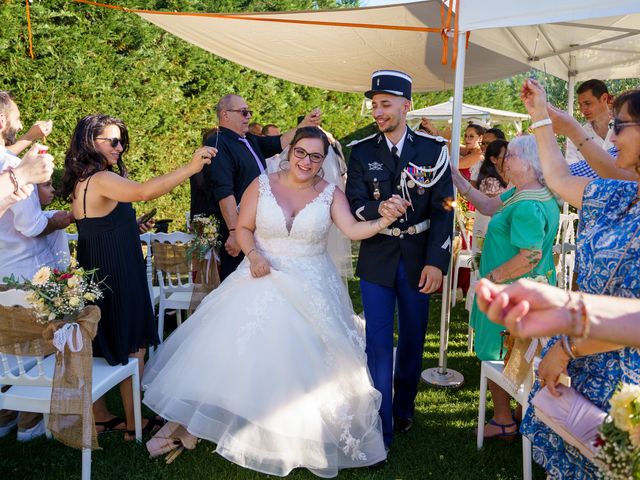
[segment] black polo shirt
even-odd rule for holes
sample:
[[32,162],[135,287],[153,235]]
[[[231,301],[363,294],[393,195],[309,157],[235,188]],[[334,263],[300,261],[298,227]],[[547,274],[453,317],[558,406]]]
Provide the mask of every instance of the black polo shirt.
[[[218,135],[214,134],[209,137],[204,145],[218,148],[218,153],[212,160],[212,164],[204,167],[203,171],[206,189],[211,201],[213,214],[223,221],[218,202],[222,199],[232,195],[236,198],[236,203],[240,204],[243,193],[252,181],[261,174],[260,170],[253,155],[244,143],[239,140],[240,135],[229,129],[220,126]],[[248,133],[246,136],[254,151],[258,156],[264,168],[266,169],[265,159],[281,152],[282,148],[280,142],[281,136],[256,136]]]

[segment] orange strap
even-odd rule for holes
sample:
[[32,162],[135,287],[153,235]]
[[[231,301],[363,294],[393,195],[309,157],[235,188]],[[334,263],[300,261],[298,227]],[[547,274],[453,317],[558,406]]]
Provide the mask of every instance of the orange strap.
[[31,27],[30,10],[29,0],[25,0],[26,9],[27,25],[28,29],[29,51],[30,56],[32,60],[35,59],[34,53],[33,50],[32,31]]
[[[158,11],[139,9],[131,9],[115,5],[110,5],[88,0],[74,0],[74,2],[128,12],[150,14],[180,16],[186,16],[240,20],[266,22],[298,24],[307,25],[328,26],[358,28],[401,31],[420,32],[440,33],[443,39],[443,48],[442,63],[446,65],[447,61],[448,37],[445,33],[450,30],[451,20],[453,10],[450,5],[447,17],[447,27],[444,23],[444,10],[441,11],[442,28],[418,27],[377,24],[369,24],[346,22],[336,22],[290,19],[263,17],[258,17],[251,14],[231,14],[188,12],[180,12]],[[454,37],[457,38],[457,14],[456,16]],[[456,54],[454,45],[454,62]]]

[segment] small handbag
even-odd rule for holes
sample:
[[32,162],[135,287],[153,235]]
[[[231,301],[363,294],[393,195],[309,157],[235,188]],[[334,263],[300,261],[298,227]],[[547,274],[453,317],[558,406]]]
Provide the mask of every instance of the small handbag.
[[557,397],[553,396],[547,387],[542,388],[536,393],[531,402],[535,409],[535,415],[555,432],[566,442],[578,449],[587,459],[592,460],[597,451],[595,444],[600,428],[606,418],[607,414],[582,395],[572,388],[568,388],[562,385],[557,385],[556,389],[561,395]]

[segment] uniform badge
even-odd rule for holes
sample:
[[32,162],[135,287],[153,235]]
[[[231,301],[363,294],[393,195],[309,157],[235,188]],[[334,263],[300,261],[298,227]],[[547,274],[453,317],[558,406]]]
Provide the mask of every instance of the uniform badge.
[[376,201],[380,199],[381,195],[379,187],[379,183],[377,179],[378,178],[374,178],[373,183],[373,196]]
[[383,164],[378,162],[374,162],[372,163],[368,163],[368,169],[371,171],[382,171],[383,169]]
[[407,187],[409,188],[413,188],[417,185],[416,184],[413,180],[410,179],[407,183]]
[[418,187],[417,191],[418,195],[424,195],[425,192],[425,188],[421,186],[419,187]]

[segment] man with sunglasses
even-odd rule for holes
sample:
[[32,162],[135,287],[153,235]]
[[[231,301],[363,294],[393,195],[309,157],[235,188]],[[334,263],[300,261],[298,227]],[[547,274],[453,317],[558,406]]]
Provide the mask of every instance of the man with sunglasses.
[[[605,83],[597,79],[592,79],[584,82],[577,89],[579,109],[587,121],[583,126],[584,130],[592,137],[592,141],[607,151],[615,152],[614,146],[611,140],[612,134],[610,103],[611,96]],[[599,177],[587,162],[577,146],[569,139],[567,145],[566,159],[570,166],[571,175],[595,178]]]
[[[404,434],[412,428],[417,389],[422,367],[422,357],[428,318],[429,296],[441,287],[443,275],[448,269],[451,252],[453,213],[450,206],[453,190],[446,139],[410,130],[405,122],[411,103],[411,77],[401,72],[385,70],[373,73],[371,90],[364,94],[372,100],[372,113],[380,132],[354,143],[348,165],[346,193],[354,215],[362,221],[374,220],[396,209],[388,200],[395,193],[411,203],[405,214],[381,233],[361,242],[356,273],[359,277],[366,323],[366,349],[368,365],[374,385],[382,394],[381,415],[385,446],[390,447],[394,430]],[[398,313],[398,340],[394,371],[393,337],[396,306]]]
[[[229,94],[222,97],[216,106],[216,111],[219,127],[217,133],[209,137],[204,145],[218,148],[217,160],[203,169],[204,181],[204,189],[209,199],[206,211],[190,213],[214,214],[221,224],[220,232],[224,248],[221,252],[221,268],[220,275],[222,281],[236,269],[243,257],[241,250],[235,238],[235,228],[238,216],[238,209],[244,191],[255,178],[266,171],[265,159],[281,152],[292,141],[296,128],[281,135],[271,136],[259,136],[249,133],[249,126],[253,113],[242,96]],[[304,117],[298,127],[319,125],[321,117],[320,109],[315,109]]]

